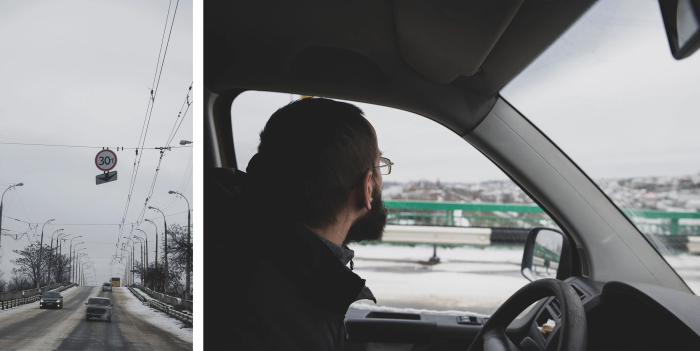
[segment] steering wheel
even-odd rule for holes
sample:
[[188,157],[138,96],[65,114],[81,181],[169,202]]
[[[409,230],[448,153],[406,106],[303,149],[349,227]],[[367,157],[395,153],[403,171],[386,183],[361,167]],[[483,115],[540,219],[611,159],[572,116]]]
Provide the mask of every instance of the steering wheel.
[[[585,311],[579,296],[571,286],[565,282],[554,279],[542,279],[530,283],[519,290],[508,299],[489,319],[485,324],[470,347],[469,351],[475,350],[496,351],[520,351],[521,349],[512,343],[505,333],[505,329],[519,314],[533,303],[550,296],[555,296],[561,305],[561,318],[553,333],[558,333],[558,345],[556,350],[581,351],[586,350],[587,336],[587,325]],[[538,348],[532,341],[533,346],[522,345],[529,349]]]

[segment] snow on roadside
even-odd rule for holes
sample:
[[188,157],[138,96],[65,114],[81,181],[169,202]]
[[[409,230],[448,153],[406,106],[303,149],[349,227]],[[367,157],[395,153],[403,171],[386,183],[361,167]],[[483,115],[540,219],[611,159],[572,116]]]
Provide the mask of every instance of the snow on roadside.
[[[0,318],[5,318],[11,316],[15,314],[19,311],[24,311],[29,308],[38,308],[39,301],[35,301],[30,303],[9,309],[4,310],[0,310]],[[75,289],[75,287],[72,287],[60,293],[64,296],[64,301],[72,298],[76,294],[79,289]]]
[[[465,247],[445,248],[437,248],[437,254],[443,262],[456,261],[488,262],[501,263],[510,263],[520,265],[522,258],[523,248],[500,247],[483,247],[483,248],[464,246]],[[348,247],[355,251],[355,259],[386,259],[401,260],[426,261],[433,255],[433,249],[432,245],[403,246],[395,245],[369,245],[353,244]]]
[[474,312],[462,311],[451,310],[441,311],[420,309],[404,308],[397,308],[393,307],[379,306],[371,305],[363,303],[354,303],[349,307],[358,310],[363,310],[381,312],[403,313],[418,314],[443,315],[452,316],[461,316],[468,315],[484,317],[490,317],[490,315],[482,314]]
[[[129,311],[139,315],[142,319],[155,326],[171,333],[183,340],[189,343],[193,343],[193,329],[191,328],[181,327],[182,323],[178,320],[160,311],[145,305],[139,300],[127,289],[115,289],[114,293],[118,294],[122,294],[126,302],[125,307],[129,309]],[[150,300],[150,297],[144,293],[143,296]]]
[[149,296],[146,292],[138,288],[132,288],[135,290],[139,293],[147,300],[152,300],[153,298]]

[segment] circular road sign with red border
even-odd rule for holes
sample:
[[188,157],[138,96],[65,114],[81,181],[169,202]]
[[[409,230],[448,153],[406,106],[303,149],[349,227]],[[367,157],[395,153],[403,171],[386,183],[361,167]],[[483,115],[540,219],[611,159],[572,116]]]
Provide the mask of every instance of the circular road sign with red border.
[[116,166],[117,162],[117,157],[115,153],[111,150],[102,150],[95,156],[95,163],[98,169],[106,172],[112,170]]

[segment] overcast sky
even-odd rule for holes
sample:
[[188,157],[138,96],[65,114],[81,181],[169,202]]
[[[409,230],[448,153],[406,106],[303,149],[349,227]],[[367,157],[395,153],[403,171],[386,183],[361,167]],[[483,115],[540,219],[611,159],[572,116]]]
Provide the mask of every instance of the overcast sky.
[[[134,148],[138,145],[155,73],[168,7],[172,4],[167,28],[169,32],[177,0],[138,1],[0,1],[0,143],[32,143]],[[110,279],[110,256],[116,252],[119,227],[124,213],[135,156],[135,150],[118,151],[118,181],[96,186],[94,177],[101,173],[93,162],[99,149],[0,145],[0,193],[11,184],[22,182],[26,185],[5,193],[2,227],[14,233],[25,233],[30,225],[9,218],[34,223],[57,219],[44,229],[44,243],[49,244],[55,230],[62,228],[73,237],[83,236],[72,243],[84,241],[85,252],[94,261],[98,284]],[[145,142],[147,148],[165,146],[192,81],[192,0],[180,0]],[[167,190],[179,190],[192,201],[191,173],[188,169],[192,148],[179,148],[165,153],[149,205],[163,208],[169,223],[187,224],[187,204],[181,200],[175,202]],[[144,150],[125,223],[137,221],[153,180],[159,155],[158,150]],[[27,236],[17,241],[2,235],[2,259],[0,266],[6,280],[11,279],[12,259],[18,257],[11,251],[28,245]],[[176,147],[181,139],[192,140],[192,106],[173,141]],[[149,250],[155,251],[155,227],[146,221],[139,227],[149,234]],[[159,238],[162,241],[163,219],[157,218]],[[162,217],[157,212],[146,210],[145,218]],[[128,237],[132,228],[129,223],[121,234]],[[62,252],[68,253],[67,243]]]
[[[700,140],[697,136],[700,124],[697,99],[700,94],[700,52],[680,62],[671,56],[657,0],[601,1],[556,43],[502,91],[502,95],[546,134],[594,179],[623,177],[697,174],[700,170]],[[380,147],[396,165],[385,181],[402,181],[424,179],[457,182],[472,182],[507,178],[498,168],[459,137],[441,126],[421,116],[389,108],[358,103],[377,131]],[[246,92],[235,101],[232,108],[234,136],[239,167],[245,169],[259,142],[258,134],[271,114],[294,98],[287,94],[260,92]]]

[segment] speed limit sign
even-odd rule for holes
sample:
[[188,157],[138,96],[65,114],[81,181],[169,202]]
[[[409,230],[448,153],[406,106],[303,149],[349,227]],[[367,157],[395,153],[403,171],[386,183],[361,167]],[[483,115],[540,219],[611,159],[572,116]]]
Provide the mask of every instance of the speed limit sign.
[[114,168],[117,163],[117,159],[116,155],[113,151],[109,150],[102,150],[95,156],[95,163],[98,169],[106,172]]

